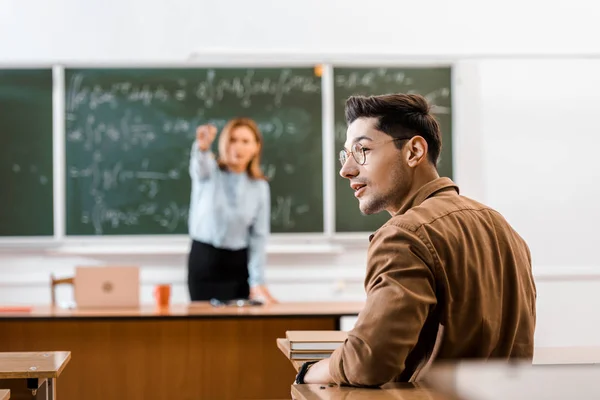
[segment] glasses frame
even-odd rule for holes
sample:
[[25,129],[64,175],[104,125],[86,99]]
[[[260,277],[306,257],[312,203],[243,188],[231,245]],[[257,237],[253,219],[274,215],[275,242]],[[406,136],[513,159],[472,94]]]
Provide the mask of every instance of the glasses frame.
[[[345,149],[340,150],[338,155],[338,159],[343,167],[351,154],[355,161],[359,165],[364,165],[367,159],[364,147],[360,142],[357,142],[352,145],[352,150],[349,151]],[[398,141],[409,140],[412,138],[394,138],[383,143],[378,143],[375,145],[382,145],[393,142]],[[362,163],[358,158],[357,153],[360,153],[362,156]]]

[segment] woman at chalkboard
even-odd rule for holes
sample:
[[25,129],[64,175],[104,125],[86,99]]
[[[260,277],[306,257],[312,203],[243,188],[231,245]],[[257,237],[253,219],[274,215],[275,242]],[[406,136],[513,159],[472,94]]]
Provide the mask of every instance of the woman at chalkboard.
[[200,125],[196,131],[196,139],[192,147],[189,168],[192,184],[189,220],[189,232],[192,239],[192,245],[188,260],[188,284],[191,301],[217,299],[222,301],[236,299],[258,299],[268,303],[276,302],[265,285],[264,272],[266,257],[266,243],[270,230],[270,187],[260,168],[260,158],[262,147],[262,136],[255,121],[245,118],[238,118],[228,122],[221,132],[218,144],[219,155],[216,160],[210,148],[218,129],[212,125]]

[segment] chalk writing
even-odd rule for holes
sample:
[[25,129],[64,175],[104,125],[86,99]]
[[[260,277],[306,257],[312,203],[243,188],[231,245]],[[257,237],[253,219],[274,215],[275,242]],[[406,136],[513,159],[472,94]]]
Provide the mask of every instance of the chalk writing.
[[231,94],[240,99],[242,107],[247,107],[251,106],[252,97],[262,95],[271,95],[274,106],[280,106],[283,97],[293,91],[297,91],[305,93],[319,93],[320,87],[314,79],[302,76],[295,76],[291,74],[290,70],[284,69],[280,74],[279,79],[275,80],[269,78],[255,79],[255,72],[249,69],[244,76],[230,79],[217,78],[214,70],[208,70],[206,79],[198,84],[195,93],[196,97],[204,103],[206,107],[211,107],[224,98],[225,94]]
[[275,176],[277,171],[276,165],[270,164],[262,164],[261,167],[262,170],[267,179],[271,180],[276,177]]
[[[145,121],[143,116],[137,115],[130,109],[124,109],[124,115],[116,122],[105,122],[100,120],[93,114],[83,114],[83,122],[79,122],[80,117],[72,115],[69,120],[69,128],[66,135],[67,142],[82,143],[86,150],[92,150],[106,141],[115,143],[123,150],[127,151],[135,147],[148,148],[162,134],[176,135],[191,141],[195,138],[195,131],[200,122],[185,120],[178,118],[163,120],[158,130],[152,123]],[[276,114],[268,120],[258,122],[258,126],[265,139],[278,139],[285,135],[295,135],[302,130],[295,123],[284,123]],[[226,125],[228,119],[208,119],[201,122],[213,124],[220,130]]]
[[121,100],[125,100],[131,104],[138,103],[148,106],[154,103],[164,103],[172,99],[183,102],[191,96],[202,102],[205,107],[212,108],[227,96],[233,96],[239,100],[242,107],[246,108],[251,106],[253,98],[260,96],[269,96],[275,107],[281,106],[283,98],[293,92],[308,93],[319,93],[321,89],[319,81],[311,77],[295,75],[288,69],[283,69],[277,79],[263,77],[258,79],[254,70],[247,70],[243,76],[229,78],[218,76],[215,70],[211,69],[204,72],[198,72],[199,82],[189,82],[183,79],[177,79],[167,88],[165,84],[159,83],[152,84],[148,83],[141,84],[125,81],[114,82],[109,85],[93,84],[87,84],[83,75],[76,72],[71,78],[67,98],[67,112],[72,112],[83,106],[93,110],[105,105],[116,109]]
[[28,175],[30,178],[32,174],[34,177],[41,185],[46,185],[49,183],[49,179],[46,175],[42,174],[38,174],[39,170],[37,165],[29,165],[29,174],[20,164],[14,163],[11,168],[13,173],[21,175],[23,173]]
[[392,84],[400,84],[409,85],[413,84],[413,79],[406,76],[406,73],[402,71],[395,71],[384,68],[379,68],[375,70],[367,70],[360,72],[352,72],[348,74],[336,74],[335,81],[335,86],[340,88],[351,89],[355,89],[363,87],[372,88],[379,83]]
[[[129,184],[128,180],[151,180],[153,185],[157,188],[157,181],[164,180],[175,180],[180,179],[181,171],[174,169],[164,172],[145,170],[129,170],[124,168],[122,162],[117,162],[113,167],[102,168],[96,161],[88,167],[80,169],[73,166],[70,167],[68,172],[70,178],[91,178],[90,194],[94,195],[107,190],[118,189],[120,184]],[[94,157],[98,162],[102,157]]]
[[173,202],[168,203],[164,208],[155,203],[144,203],[135,208],[126,210],[111,208],[105,202],[102,196],[97,196],[91,211],[83,211],[80,222],[84,224],[92,224],[95,235],[102,235],[108,226],[114,229],[124,226],[131,226],[139,224],[143,217],[149,216],[169,233],[174,232],[180,226],[187,226],[188,212],[188,207],[182,207]]
[[148,147],[148,145],[157,139],[157,134],[152,125],[143,122],[141,116],[133,116],[131,110],[125,110],[125,115],[119,119],[118,123],[98,121],[98,118],[92,114],[85,115],[83,124],[77,124],[77,118],[71,118],[69,124],[72,128],[67,131],[67,140],[71,142],[82,142],[86,150],[91,150],[100,145],[106,140],[117,143],[121,146],[123,150],[128,150],[135,146]]
[[276,196],[275,199],[272,211],[271,219],[272,223],[276,223],[281,225],[285,228],[293,228],[297,222],[296,217],[301,217],[310,211],[310,207],[307,204],[297,205],[291,196]]
[[[337,142],[339,142],[344,143],[346,139],[347,127],[346,123],[341,121],[336,121],[335,124],[335,128],[334,133],[336,141]],[[341,148],[337,149],[335,151],[339,151],[343,149]]]

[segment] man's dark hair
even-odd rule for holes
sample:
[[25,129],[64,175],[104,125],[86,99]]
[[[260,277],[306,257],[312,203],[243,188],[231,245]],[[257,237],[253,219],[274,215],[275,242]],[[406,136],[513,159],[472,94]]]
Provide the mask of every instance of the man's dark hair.
[[[375,128],[394,138],[407,140],[418,135],[423,137],[428,145],[428,159],[436,167],[441,150],[442,143],[439,123],[430,112],[430,106],[423,96],[416,94],[387,94],[376,96],[350,96],[346,102],[345,115],[347,123],[350,124],[359,118],[367,118],[374,117],[379,120]],[[395,141],[396,146],[401,149],[405,141]]]

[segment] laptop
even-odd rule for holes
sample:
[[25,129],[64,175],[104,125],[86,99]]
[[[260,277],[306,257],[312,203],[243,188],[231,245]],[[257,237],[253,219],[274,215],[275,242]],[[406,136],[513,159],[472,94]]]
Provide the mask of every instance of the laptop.
[[139,296],[139,267],[135,266],[86,266],[86,267],[75,267],[74,292],[75,303],[78,309],[93,308],[138,308],[140,303]]

